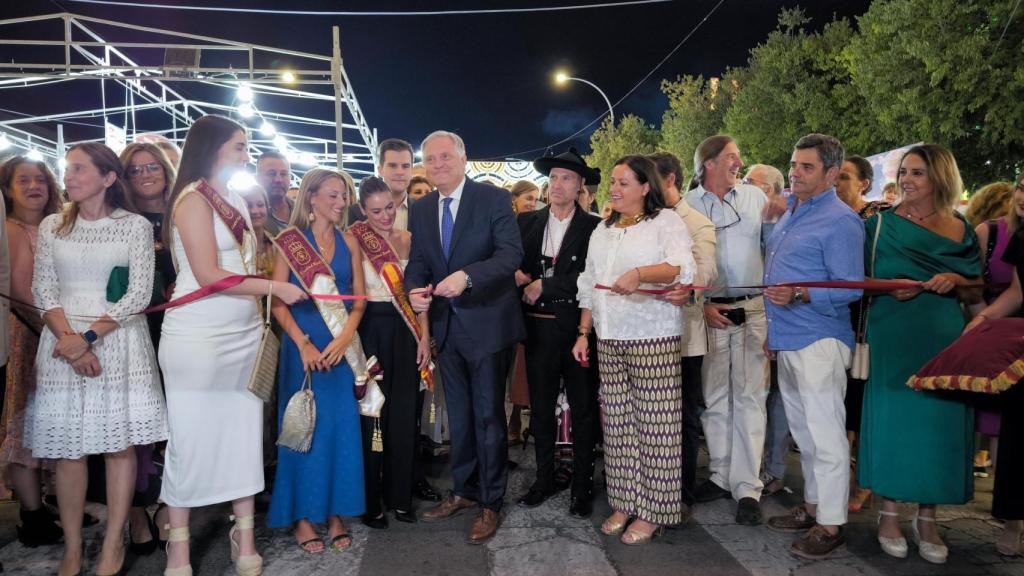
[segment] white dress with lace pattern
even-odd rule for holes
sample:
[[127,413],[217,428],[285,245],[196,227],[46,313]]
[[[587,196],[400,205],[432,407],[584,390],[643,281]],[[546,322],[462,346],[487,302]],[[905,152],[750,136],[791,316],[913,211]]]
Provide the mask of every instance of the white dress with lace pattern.
[[[66,360],[51,357],[58,338],[48,329],[43,329],[36,359],[37,387],[27,402],[24,444],[38,458],[79,458],[85,455],[117,452],[135,445],[149,444],[167,439],[166,413],[154,352],[145,317],[136,314],[149,306],[154,282],[154,255],[151,224],[142,216],[118,209],[109,216],[93,222],[78,218],[72,231],[64,236],[56,234],[63,215],[49,215],[40,225],[32,288],[35,304],[46,311],[62,308],[74,332],[85,332],[96,319],[107,314],[119,323],[119,327],[96,342],[92,347],[102,370],[97,378],[78,376]],[[113,267],[129,267],[129,284],[126,292],[116,304],[106,301],[107,287]]]

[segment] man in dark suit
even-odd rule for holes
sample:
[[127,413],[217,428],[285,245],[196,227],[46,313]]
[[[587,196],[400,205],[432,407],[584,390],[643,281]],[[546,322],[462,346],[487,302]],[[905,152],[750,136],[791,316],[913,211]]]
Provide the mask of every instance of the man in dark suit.
[[580,312],[576,298],[578,277],[584,269],[591,234],[601,219],[576,205],[579,193],[586,184],[600,183],[600,170],[589,168],[574,148],[560,155],[541,158],[534,162],[535,169],[549,176],[549,206],[517,217],[525,256],[516,275],[517,285],[524,286],[523,297],[527,331],[526,365],[531,407],[531,429],[535,437],[537,471],[535,483],[518,501],[521,506],[534,507],[542,503],[556,491],[555,480],[556,406],[560,385],[564,381],[571,419],[574,469],[569,513],[577,517],[588,517],[592,510],[595,431],[598,418],[597,383],[591,368],[582,366],[574,360],[571,351],[578,335]]
[[451,460],[454,490],[441,504],[423,513],[424,522],[449,518],[479,504],[480,509],[466,540],[474,544],[486,542],[496,531],[507,482],[507,433],[504,406],[506,380],[515,344],[526,337],[514,274],[522,259],[522,247],[507,191],[466,178],[467,157],[462,139],[451,132],[437,131],[426,137],[421,148],[428,178],[437,189],[414,204],[410,212],[411,252],[404,279],[415,311],[429,311],[432,337],[436,340],[451,433]]

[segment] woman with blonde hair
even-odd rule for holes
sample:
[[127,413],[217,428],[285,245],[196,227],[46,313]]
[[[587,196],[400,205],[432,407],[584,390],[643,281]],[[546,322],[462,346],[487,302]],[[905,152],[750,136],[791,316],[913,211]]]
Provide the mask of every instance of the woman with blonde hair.
[[[305,378],[310,377],[310,385],[319,408],[309,451],[303,453],[281,446],[278,450],[278,463],[267,523],[272,528],[292,526],[298,546],[308,554],[323,553],[326,544],[318,537],[315,524],[327,524],[327,547],[334,553],[349,548],[353,542],[341,517],[361,515],[365,510],[360,417],[354,389],[357,367],[349,363],[345,352],[357,342],[356,331],[367,305],[359,299],[349,309],[308,301],[288,306],[276,300],[272,310],[284,333],[278,370],[278,405],[279,425],[289,400],[304,384]],[[361,252],[352,234],[339,229],[354,193],[344,172],[317,168],[304,174],[289,225],[275,239],[274,281],[313,291],[312,283],[320,281],[316,294],[327,288],[339,294],[363,295],[365,291]]]
[[0,419],[0,466],[19,503],[21,525],[17,527],[18,541],[29,547],[58,543],[63,533],[41,501],[41,469],[53,467],[32,455],[31,450],[22,443],[28,397],[36,388],[35,360],[40,334],[44,325],[37,311],[30,307],[35,303],[31,288],[34,261],[38,246],[39,226],[43,219],[60,211],[63,199],[55,177],[44,162],[32,160],[24,156],[14,156],[0,167],[0,186],[6,207],[6,221],[11,279],[10,294],[13,298],[8,319],[10,351],[6,368],[6,387],[3,415]]
[[1014,189],[1014,184],[1010,182],[994,182],[981,187],[971,197],[965,215],[968,221],[972,226],[977,227],[987,221],[997,219],[1008,214],[1011,210],[1011,206]]
[[858,465],[859,484],[884,498],[879,518],[878,539],[884,553],[903,558],[909,551],[899,525],[898,501],[920,503],[911,528],[920,556],[931,563],[945,563],[949,552],[940,536],[935,518],[936,504],[962,504],[973,498],[973,410],[961,401],[911,390],[905,383],[914,372],[957,338],[965,326],[960,300],[976,309],[982,305],[979,291],[967,285],[977,281],[982,273],[977,240],[973,229],[954,209],[963,188],[954,156],[942,146],[928,144],[911,147],[901,159],[897,180],[905,198],[897,207],[866,220],[865,262],[870,274],[879,279],[905,280],[908,287],[874,296],[867,314],[867,338],[871,348],[870,375],[864,397]]

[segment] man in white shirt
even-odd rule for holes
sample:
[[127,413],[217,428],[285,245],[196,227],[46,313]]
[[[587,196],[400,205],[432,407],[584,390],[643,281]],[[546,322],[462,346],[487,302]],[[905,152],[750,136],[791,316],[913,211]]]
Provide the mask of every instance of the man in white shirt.
[[[705,410],[701,418],[709,451],[711,478],[696,488],[694,496],[698,503],[731,496],[738,501],[736,520],[739,524],[756,525],[763,523],[759,502],[763,486],[759,473],[764,448],[769,367],[764,348],[767,332],[767,323],[761,291],[753,288],[723,288],[709,293],[703,308],[709,329],[709,347],[702,369]],[[685,199],[695,210],[708,217],[715,225],[718,276],[713,286],[760,286],[763,278],[763,212],[785,210],[770,204],[763,191],[754,186],[737,183],[737,174],[743,164],[739,149],[734,139],[724,134],[705,139],[697,148],[694,158],[696,187],[686,194]]]
[[378,169],[381,178],[390,186],[396,209],[394,228],[401,230],[408,230],[408,216],[410,200],[407,194],[407,190],[412,174],[412,169],[414,154],[411,144],[403,140],[395,138],[390,138],[380,142],[378,149],[379,164]]

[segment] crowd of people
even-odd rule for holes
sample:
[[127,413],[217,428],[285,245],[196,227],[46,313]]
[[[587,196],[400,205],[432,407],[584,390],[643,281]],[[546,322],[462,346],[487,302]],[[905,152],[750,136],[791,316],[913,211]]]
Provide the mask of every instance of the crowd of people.
[[[1023,512],[1019,460],[994,456],[1020,445],[1020,425],[979,409],[957,397],[913,391],[906,379],[965,331],[991,319],[1020,314],[1024,252],[1024,180],[985,187],[964,218],[956,209],[963,188],[954,156],[938,144],[914,145],[901,158],[895,194],[882,200],[865,201],[875,176],[870,164],[829,135],[810,134],[795,142],[786,181],[778,168],[760,164],[745,168],[739,142],[724,134],[707,138],[694,152],[692,176],[673,153],[624,156],[604,175],[572,149],[533,162],[548,183],[518,182],[508,190],[468,178],[466,144],[454,132],[436,131],[422,140],[422,174],[410,143],[392,138],[379,143],[377,175],[356,182],[344,171],[316,167],[303,175],[295,192],[288,157],[270,150],[256,159],[256,185],[235,186],[231,177],[251,163],[246,128],[222,116],[205,116],[190,128],[181,151],[163,140],[132,143],[118,156],[103,144],[79,144],[68,150],[62,188],[46,163],[15,155],[0,166],[5,216],[0,222],[0,290],[5,296],[0,351],[5,361],[0,466],[20,505],[19,540],[27,546],[64,543],[60,575],[82,571],[86,498],[107,504],[106,529],[95,573],[119,574],[127,551],[145,555],[166,547],[166,576],[191,575],[190,509],[230,501],[234,515],[228,546],[238,575],[259,575],[263,565],[254,536],[257,500],[269,496],[268,528],[290,528],[303,553],[341,552],[353,545],[345,520],[355,517],[376,530],[398,522],[438,522],[472,511],[467,543],[486,543],[499,529],[509,470],[508,446],[528,437],[509,432],[505,401],[511,384],[516,423],[528,405],[537,466],[535,479],[516,505],[538,507],[562,488],[572,490],[567,514],[584,519],[593,513],[596,461],[601,453],[610,514],[599,529],[629,545],[643,545],[689,519],[693,507],[721,498],[735,499],[735,522],[799,534],[790,550],[807,559],[825,558],[845,542],[847,518],[873,494],[881,498],[876,537],[886,555],[908,556],[898,502],[918,505],[909,531],[922,559],[941,564],[950,554],[936,526],[936,506],[973,499],[975,431],[987,435],[996,478],[993,514],[1006,521],[998,551],[1020,555]],[[442,497],[425,479],[419,459],[425,388],[443,392],[450,436],[451,492]],[[308,451],[273,445],[288,419],[289,400],[306,389],[320,406]],[[799,448],[805,502],[781,516],[762,519],[761,498],[783,489],[790,441]],[[251,391],[268,315],[281,341],[274,395],[267,404]],[[884,291],[800,285],[894,279],[901,287]],[[858,341],[872,349],[867,380],[848,371]],[[605,177],[611,181],[607,214],[599,217],[593,190]],[[697,457],[701,434],[707,442],[710,477],[697,484]],[[60,525],[42,499],[51,476]],[[1007,392],[1003,410],[1012,410],[1024,395],[1019,386]],[[557,446],[571,443],[571,464],[559,463]],[[371,388],[384,395],[383,407],[367,408]],[[166,312],[141,313],[169,301]],[[435,503],[418,513],[416,500]]]

